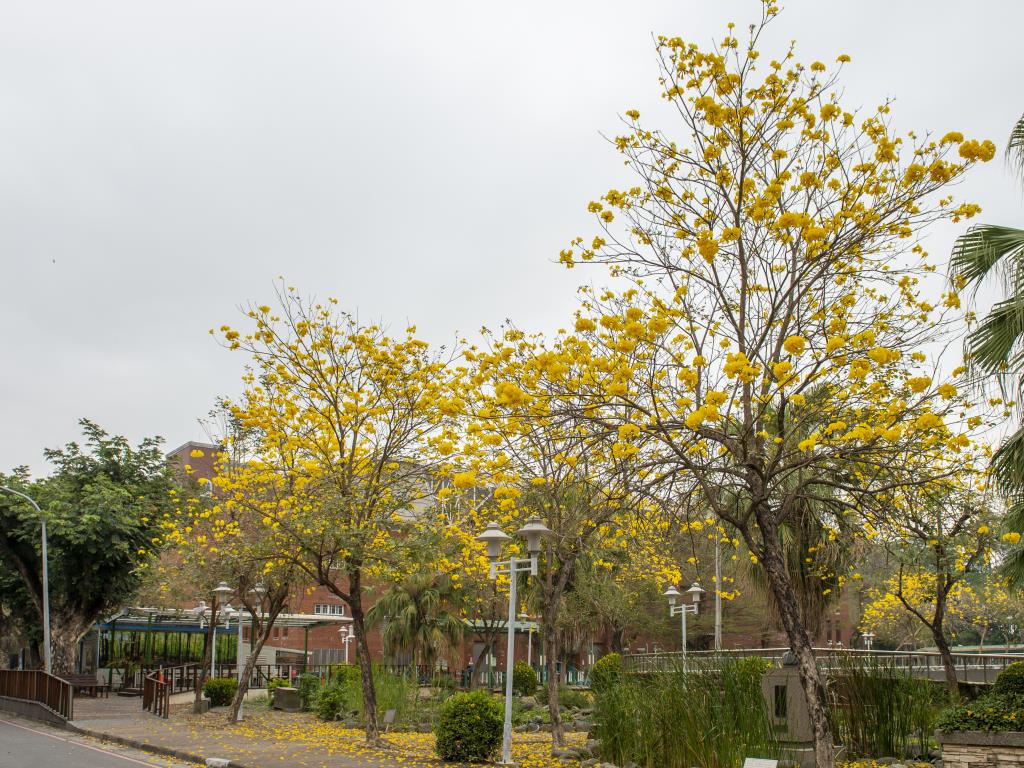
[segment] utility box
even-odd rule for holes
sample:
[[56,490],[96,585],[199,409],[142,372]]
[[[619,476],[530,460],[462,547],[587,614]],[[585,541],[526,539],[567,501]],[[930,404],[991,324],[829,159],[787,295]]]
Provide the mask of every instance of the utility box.
[[298,689],[293,687],[276,687],[273,692],[273,708],[279,710],[289,712],[296,712],[301,711],[301,701]]
[[783,667],[767,670],[762,679],[762,691],[769,720],[783,750],[784,757],[799,764],[803,768],[814,768],[815,760],[813,730],[797,668],[794,663],[786,663],[795,659],[784,658]]

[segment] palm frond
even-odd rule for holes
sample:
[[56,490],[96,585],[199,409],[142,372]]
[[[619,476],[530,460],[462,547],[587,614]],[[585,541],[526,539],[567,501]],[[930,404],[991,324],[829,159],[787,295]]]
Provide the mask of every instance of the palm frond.
[[1011,132],[1006,150],[1006,156],[1009,163],[1017,169],[1018,173],[1024,176],[1024,115],[1022,115]]
[[996,304],[968,336],[966,342],[967,359],[974,368],[987,375],[997,375],[1005,373],[1009,370],[1018,370],[1024,361],[1022,354],[1022,341],[1024,341],[1024,293],[1020,293]]
[[968,284],[976,286],[995,269],[1002,269],[1004,282],[1009,292],[1021,289],[1022,267],[1024,260],[1024,229],[986,224],[973,227],[956,241],[953,248],[950,268],[953,275],[964,278]]
[[1012,498],[1021,497],[1021,502],[1013,504],[1008,512],[1007,521],[1017,530],[1024,530],[1024,427],[1020,427],[1017,431],[1005,440],[992,457],[991,466],[996,483],[1002,493]]

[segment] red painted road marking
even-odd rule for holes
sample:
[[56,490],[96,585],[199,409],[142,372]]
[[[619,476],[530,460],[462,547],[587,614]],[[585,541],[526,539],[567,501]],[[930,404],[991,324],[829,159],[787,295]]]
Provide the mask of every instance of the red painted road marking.
[[72,745],[88,749],[97,752],[115,757],[122,760],[153,768],[156,764],[139,760],[110,751],[58,736],[39,730],[0,718],[0,722],[18,728],[51,738]]

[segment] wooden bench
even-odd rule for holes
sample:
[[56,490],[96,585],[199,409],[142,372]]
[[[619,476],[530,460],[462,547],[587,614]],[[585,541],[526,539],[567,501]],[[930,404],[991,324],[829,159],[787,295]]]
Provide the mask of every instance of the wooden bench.
[[98,695],[109,697],[109,685],[105,682],[101,682],[98,678],[96,674],[85,673],[83,674],[71,674],[64,677],[76,690],[82,690],[86,692],[94,699]]

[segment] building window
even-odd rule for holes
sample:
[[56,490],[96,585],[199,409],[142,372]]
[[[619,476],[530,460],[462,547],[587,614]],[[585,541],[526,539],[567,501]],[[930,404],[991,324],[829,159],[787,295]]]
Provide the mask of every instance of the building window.
[[344,605],[328,604],[314,604],[314,613],[320,615],[343,616],[345,615],[345,609]]

